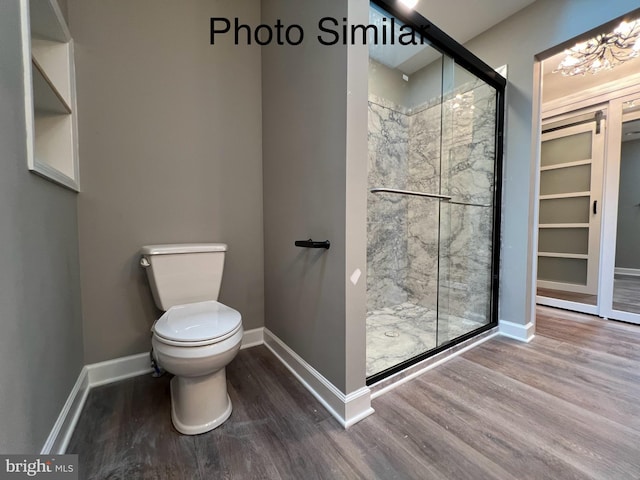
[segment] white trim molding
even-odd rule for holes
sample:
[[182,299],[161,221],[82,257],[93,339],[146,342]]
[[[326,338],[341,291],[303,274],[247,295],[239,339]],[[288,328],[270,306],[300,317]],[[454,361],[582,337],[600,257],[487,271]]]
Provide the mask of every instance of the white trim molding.
[[244,331],[242,340],[241,349],[244,349],[264,344],[264,327],[253,329]]
[[66,450],[89,393],[91,389],[97,386],[104,385],[151,372],[149,352],[143,353],[87,365],[83,367],[42,449],[41,454],[63,454]]
[[[152,372],[149,352],[142,353],[87,365],[83,367],[42,449],[40,454],[63,454],[66,450],[89,393],[92,388]],[[244,331],[241,349],[263,344],[263,327]]]
[[640,86],[640,74],[634,74],[626,77],[571,94],[543,104],[542,109],[542,117],[549,117],[559,115],[569,111],[573,111],[606,102],[612,99],[635,94]]
[[90,389],[89,379],[87,367],[85,365],[82,369],[75,384],[72,389],[49,435],[41,451],[42,455],[53,454],[64,454],[74,430]]
[[499,331],[500,335],[513,339],[528,343],[534,338],[535,332],[535,325],[532,321],[526,324],[519,324],[503,320],[499,320]]
[[536,305],[541,306],[573,311],[593,315],[598,315],[599,313],[597,305],[592,305],[549,297],[536,295]]
[[269,330],[264,328],[264,344],[303,385],[334,417],[345,429],[375,412],[371,406],[371,393],[369,387],[363,387],[346,395],[335,386]]
[[88,374],[90,388],[111,383],[152,372],[150,364],[150,356],[149,352],[137,354],[118,358],[85,366]]
[[615,267],[615,274],[621,275],[634,276],[640,276],[640,269],[630,268]]

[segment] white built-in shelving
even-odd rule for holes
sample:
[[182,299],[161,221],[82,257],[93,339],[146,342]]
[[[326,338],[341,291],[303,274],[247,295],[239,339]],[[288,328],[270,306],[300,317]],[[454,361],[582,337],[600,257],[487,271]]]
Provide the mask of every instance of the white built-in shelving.
[[22,0],[23,43],[25,79],[25,96],[28,151],[28,169],[46,178],[75,191],[79,191],[74,59],[73,54],[73,41],[61,11],[56,0]]

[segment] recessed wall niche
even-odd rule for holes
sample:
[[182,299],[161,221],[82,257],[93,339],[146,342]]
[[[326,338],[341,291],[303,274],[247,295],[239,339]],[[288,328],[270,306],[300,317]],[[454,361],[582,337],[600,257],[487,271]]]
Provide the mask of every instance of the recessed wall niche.
[[73,55],[73,41],[61,11],[56,0],[22,0],[23,61],[24,71],[28,169],[50,180],[75,191],[79,191],[79,174],[78,170],[75,77]]

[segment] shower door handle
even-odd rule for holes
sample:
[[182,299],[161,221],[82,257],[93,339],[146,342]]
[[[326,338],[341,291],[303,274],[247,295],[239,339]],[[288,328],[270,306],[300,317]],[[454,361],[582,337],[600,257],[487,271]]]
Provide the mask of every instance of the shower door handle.
[[447,201],[451,200],[451,196],[436,194],[414,191],[398,189],[380,187],[376,187],[369,190],[372,193],[387,193],[403,195],[415,196],[431,198]]

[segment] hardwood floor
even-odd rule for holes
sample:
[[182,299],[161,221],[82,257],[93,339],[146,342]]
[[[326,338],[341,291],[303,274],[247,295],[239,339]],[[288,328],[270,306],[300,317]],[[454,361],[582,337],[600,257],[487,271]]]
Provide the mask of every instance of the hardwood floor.
[[542,288],[537,288],[537,295],[539,296],[553,298],[563,300],[595,306],[597,303],[597,295],[592,295],[582,294],[558,290],[554,290]]
[[373,401],[376,413],[345,431],[263,346],[242,351],[228,368],[229,392],[235,407],[232,417],[221,427],[202,436],[181,436],[170,426],[169,378],[139,377],[92,390],[67,452],[80,454],[81,478],[94,479],[316,479],[572,479],[640,479],[640,327],[540,307],[535,340],[527,345],[498,336]]
[[[616,274],[614,280],[613,308],[620,311],[640,314],[640,277],[626,275]],[[557,290],[538,288],[536,295],[570,301],[594,306],[597,305],[598,296],[594,295],[581,294]]]
[[633,313],[640,313],[640,277],[616,274],[615,277],[614,290],[613,307],[614,309]]

